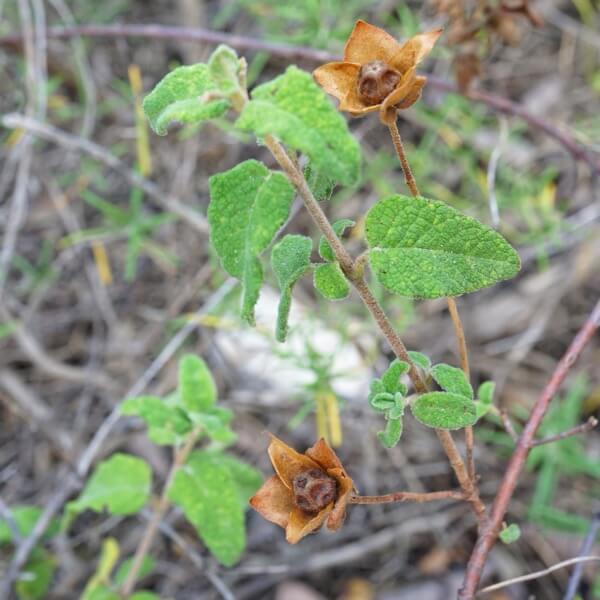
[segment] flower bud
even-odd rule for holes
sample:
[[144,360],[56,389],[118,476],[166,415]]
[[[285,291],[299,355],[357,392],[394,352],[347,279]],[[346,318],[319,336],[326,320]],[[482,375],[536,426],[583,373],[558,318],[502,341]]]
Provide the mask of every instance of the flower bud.
[[312,469],[299,473],[293,480],[294,503],[302,510],[309,513],[317,513],[332,502],[337,499],[337,485],[336,480],[329,476],[324,472],[318,469]]
[[394,90],[401,79],[401,74],[382,61],[376,60],[362,65],[358,74],[357,85],[357,91],[360,98],[366,105],[374,105],[380,103]]

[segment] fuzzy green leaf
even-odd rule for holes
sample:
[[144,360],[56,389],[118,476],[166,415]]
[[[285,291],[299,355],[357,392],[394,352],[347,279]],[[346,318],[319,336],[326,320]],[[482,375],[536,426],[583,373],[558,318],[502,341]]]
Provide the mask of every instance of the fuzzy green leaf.
[[331,197],[336,183],[322,170],[317,169],[310,163],[304,168],[304,175],[310,189],[317,200],[322,201],[329,200]]
[[465,374],[461,369],[442,363],[432,367],[431,373],[432,377],[440,386],[444,390],[448,392],[464,396],[472,400],[473,398],[473,389]]
[[53,579],[56,566],[56,559],[41,547],[35,547],[32,552],[29,559],[24,567],[19,574],[19,579],[15,585],[15,589],[19,600],[41,600],[47,597],[47,593]]
[[188,521],[195,527],[198,534],[211,552],[224,566],[231,566],[236,563],[245,547],[245,537],[244,514],[240,501],[239,493],[228,469],[224,469],[217,459],[209,453],[198,451],[192,453],[185,466],[177,472],[173,483],[168,491],[168,496],[171,501],[181,507]]
[[[325,236],[321,236],[318,249],[321,257],[325,260],[329,262],[335,261],[335,255],[330,245]],[[343,219],[336,222],[332,225],[335,233],[338,237],[342,236],[347,227],[354,227],[356,223],[354,221],[347,219]]]
[[183,410],[179,407],[170,405],[167,401],[155,396],[143,396],[125,400],[120,407],[121,413],[128,416],[138,416],[142,418],[148,427],[148,436],[150,440],[159,445],[177,445],[181,443],[186,435],[192,428],[192,423]]
[[349,284],[337,262],[321,264],[315,267],[314,276],[314,286],[323,296],[329,300],[341,300],[347,297],[349,290]]
[[385,392],[380,392],[370,396],[369,401],[370,406],[376,410],[384,412],[394,407],[395,405],[395,398],[393,393]]
[[501,540],[504,544],[510,544],[515,542],[520,538],[521,532],[519,525],[513,523],[504,528],[500,531],[499,536]]
[[242,91],[239,77],[240,73],[241,64],[236,52],[227,45],[221,44],[212,53],[208,61],[208,69],[210,77],[218,89],[226,95],[237,92]]
[[180,397],[184,408],[190,413],[202,413],[207,411],[213,407],[216,401],[217,392],[214,380],[205,362],[199,356],[188,354],[181,358],[179,362],[179,384],[178,388]]
[[[133,558],[128,558],[118,568],[114,577],[114,582],[117,586],[121,586],[125,581],[130,571],[133,564]],[[154,570],[155,565],[155,561],[151,556],[147,555],[143,558],[140,569],[138,573],[137,579],[141,579],[147,576]]]
[[306,236],[296,235],[286,235],[280,242],[273,247],[271,258],[272,268],[281,290],[281,296],[278,311],[276,330],[276,339],[281,342],[285,341],[287,335],[289,314],[292,296],[292,289],[297,280],[303,276],[311,267],[310,257],[312,250],[312,240]]
[[458,429],[472,425],[476,422],[476,409],[473,401],[463,396],[445,392],[429,392],[418,397],[411,407],[412,412],[416,419],[427,426],[440,429]]
[[495,387],[495,383],[492,381],[486,381],[481,384],[478,388],[477,397],[483,404],[488,405],[493,405],[493,398]]
[[[24,505],[18,505],[9,507],[10,512],[19,532],[22,537],[26,537],[30,535],[43,511],[38,506]],[[12,541],[12,533],[8,525],[4,519],[0,519],[0,544],[8,543]],[[42,538],[44,540],[48,540],[58,533],[60,525],[58,519],[53,519]]]
[[231,410],[219,407],[213,407],[202,413],[193,413],[190,415],[194,422],[201,426],[202,430],[213,442],[217,442],[222,446],[227,446],[232,444],[237,440],[237,435],[230,429],[229,424],[233,417],[233,414]]
[[206,120],[218,117],[225,113],[230,106],[229,99],[210,99],[210,93],[218,92],[218,87],[211,77],[209,72],[209,68],[205,63],[195,65],[178,67],[163,78],[148,96],[144,99],[143,108],[153,130],[159,135],[166,135],[169,125],[173,122],[192,124],[200,123]]
[[242,310],[242,318],[254,325],[254,309],[263,279],[263,270],[258,257],[271,243],[278,230],[287,219],[294,194],[293,188],[286,177],[280,173],[270,172],[260,161],[248,160],[228,171],[211,177],[209,181],[211,201],[208,211],[208,218],[211,228],[211,239],[226,271],[241,281],[243,289]]
[[388,419],[386,422],[386,430],[377,433],[378,438],[384,447],[391,449],[397,445],[401,437],[403,425],[401,419]]
[[382,285],[390,291],[412,298],[434,298],[459,295],[489,286],[499,281],[513,277],[520,269],[519,255],[500,234],[442,202],[396,195],[379,202],[369,210],[366,220],[366,237],[370,248],[369,259],[372,270]]
[[253,131],[259,138],[271,134],[278,138],[286,145],[307,155],[311,161],[311,167],[319,173],[326,173],[329,178],[346,185],[352,185],[358,180],[360,163],[360,150],[357,142],[350,134],[345,120],[335,109],[324,93],[309,74],[291,65],[283,75],[254,89],[251,100],[245,107],[236,124],[237,128],[247,131]]
[[399,391],[404,395],[405,395],[407,391],[406,386],[401,383],[400,380],[401,376],[408,372],[410,366],[406,362],[394,359],[388,368],[382,376],[381,380],[386,390],[391,393],[395,393]]
[[408,351],[408,355],[413,363],[420,368],[428,375],[432,364],[431,359],[424,354],[416,351]]
[[99,463],[78,499],[68,504],[68,512],[72,514],[81,512],[87,508],[100,513],[105,509],[113,515],[128,515],[137,513],[148,501],[151,487],[151,469],[145,461],[135,456],[120,453],[116,453],[106,460]]

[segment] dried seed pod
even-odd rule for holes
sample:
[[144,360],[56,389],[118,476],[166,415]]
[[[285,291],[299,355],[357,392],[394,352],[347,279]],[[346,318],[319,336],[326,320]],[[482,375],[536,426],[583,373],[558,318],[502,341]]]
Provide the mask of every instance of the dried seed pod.
[[309,513],[317,513],[332,502],[337,499],[337,485],[336,480],[329,476],[324,472],[318,469],[311,469],[300,473],[294,478],[293,483],[294,503],[302,510]]
[[366,105],[373,105],[381,103],[396,87],[401,79],[401,74],[381,60],[376,60],[362,65],[359,71],[357,81],[357,90],[360,98]]

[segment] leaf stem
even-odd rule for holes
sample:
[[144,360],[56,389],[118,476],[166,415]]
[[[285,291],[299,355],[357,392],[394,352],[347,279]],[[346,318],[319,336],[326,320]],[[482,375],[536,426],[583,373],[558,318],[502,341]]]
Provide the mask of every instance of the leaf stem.
[[121,588],[121,594],[126,598],[131,594],[134,588],[145,557],[148,552],[164,516],[170,505],[168,494],[169,489],[179,468],[184,465],[198,438],[201,428],[198,427],[189,433],[184,443],[176,452],[165,482],[161,496],[135,553],[130,570]]
[[404,174],[406,183],[410,190],[412,195],[416,197],[420,195],[417,185],[407,158],[397,125],[397,113],[395,110],[391,112],[390,116],[386,118],[385,122],[388,128],[397,154]]
[[400,491],[383,495],[369,496],[351,496],[349,500],[349,504],[379,504],[399,502],[408,502],[408,501],[420,503],[446,499],[465,500],[464,492],[452,490],[443,491],[423,493],[404,492]]

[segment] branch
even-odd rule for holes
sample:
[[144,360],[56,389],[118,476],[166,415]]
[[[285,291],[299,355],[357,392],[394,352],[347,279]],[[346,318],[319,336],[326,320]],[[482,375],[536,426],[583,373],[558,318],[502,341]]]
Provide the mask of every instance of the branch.
[[540,439],[531,441],[530,448],[561,440],[574,435],[588,432],[598,424],[598,421],[595,417],[591,416],[586,422],[557,434]]
[[459,600],[473,600],[476,592],[487,557],[497,538],[509,503],[517,484],[536,432],[548,408],[550,402],[557,392],[577,359],[600,325],[600,299],[586,321],[571,343],[535,404],[528,421],[524,428],[507,468],[487,521],[481,531],[468,564],[462,588],[459,592]]
[[413,502],[420,503],[446,499],[466,500],[463,491],[446,490],[448,491],[442,491],[426,493],[400,492],[395,492],[383,495],[373,496],[351,496],[349,500],[349,504],[360,504],[364,505],[371,504],[379,504],[399,502]]
[[[157,25],[121,24],[117,25],[88,25],[57,27],[48,28],[46,34],[49,39],[69,39],[73,37],[122,38],[138,38],[160,40],[176,40],[180,42],[200,42],[212,44],[225,43],[242,51],[263,51],[280,57],[291,62],[305,62],[316,64],[341,60],[337,54],[305,47],[263,41],[251,37],[198,28],[188,28]],[[498,112],[522,118],[530,127],[539,129],[557,141],[576,159],[586,163],[594,174],[600,174],[600,159],[575,140],[571,134],[538,116],[531,113],[520,105],[505,98],[482,91],[473,90],[464,95],[470,99],[487,105]],[[427,77],[429,85],[437,90],[458,94],[462,94],[453,83],[431,75]],[[12,46],[19,45],[22,39],[19,33],[0,36],[0,46]]]
[[[590,554],[595,543],[598,532],[600,529],[600,513],[596,513],[593,517],[579,552],[579,557],[584,557]],[[571,575],[563,600],[572,600],[575,598],[583,572],[583,561],[580,560],[577,564]]]

